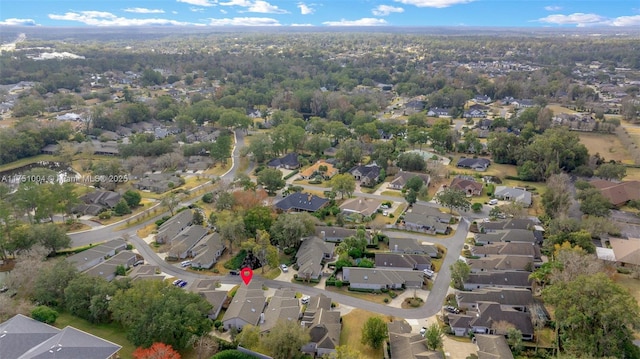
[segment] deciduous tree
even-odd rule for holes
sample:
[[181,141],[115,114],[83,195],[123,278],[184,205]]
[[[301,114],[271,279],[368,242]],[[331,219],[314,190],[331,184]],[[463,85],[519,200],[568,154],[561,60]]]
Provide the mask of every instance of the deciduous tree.
[[368,345],[375,349],[379,349],[388,336],[387,331],[387,326],[385,322],[379,317],[370,317],[365,323],[362,330],[361,340],[362,344]]
[[169,345],[157,342],[152,344],[149,348],[138,347],[132,354],[134,359],[179,359],[181,358],[180,354],[176,351]]
[[336,175],[331,179],[330,183],[333,191],[341,194],[341,196],[343,199],[346,193],[349,198],[355,189],[355,180],[353,176],[349,173],[340,174]]
[[311,235],[314,231],[316,221],[316,218],[306,213],[280,214],[270,229],[271,237],[277,244],[280,248],[295,247],[299,245],[301,238]]
[[288,359],[296,357],[300,351],[300,348],[311,341],[308,329],[298,324],[297,320],[279,320],[264,338],[262,342],[265,348],[271,355],[275,359]]
[[271,168],[266,168],[258,174],[257,181],[259,185],[263,185],[266,191],[271,195],[275,195],[275,192],[284,187],[286,183],[283,179],[283,175],[281,171],[277,169]]
[[448,187],[436,194],[435,198],[435,202],[449,209],[452,213],[454,209],[462,211],[468,211],[471,206],[471,202],[467,198],[465,192],[460,190],[455,189]]
[[426,342],[428,349],[433,350],[438,350],[442,346],[443,342],[443,336],[444,334],[438,323],[433,323],[427,327],[425,334]]
[[464,289],[464,284],[469,277],[471,270],[470,266],[462,260],[458,260],[450,266],[451,272],[451,278],[452,286],[457,289],[462,290]]

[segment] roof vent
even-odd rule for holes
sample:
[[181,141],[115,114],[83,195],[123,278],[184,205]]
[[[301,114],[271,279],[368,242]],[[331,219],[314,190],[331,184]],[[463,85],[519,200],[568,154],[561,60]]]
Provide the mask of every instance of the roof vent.
[[368,276],[365,275],[364,278],[364,280],[368,280]]

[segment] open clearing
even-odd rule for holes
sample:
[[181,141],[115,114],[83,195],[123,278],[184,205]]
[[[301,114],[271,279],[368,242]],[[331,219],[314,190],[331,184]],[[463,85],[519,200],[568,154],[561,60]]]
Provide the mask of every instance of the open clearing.
[[[360,309],[355,309],[348,314],[342,317],[342,329],[340,337],[340,345],[347,345],[361,354],[360,358],[367,358],[376,359],[384,357],[382,348],[375,350],[368,346],[361,343],[361,330],[368,318],[375,316],[377,314]],[[387,319],[379,315],[385,322],[389,321]]]
[[552,105],[547,105],[547,108],[553,111],[554,114],[558,114],[562,113],[569,114],[576,114],[577,112],[561,106],[562,105],[554,104],[550,104]]
[[581,143],[585,145],[589,151],[590,156],[598,153],[607,161],[611,160],[618,161],[627,164],[633,164],[633,161],[626,148],[624,148],[618,137],[612,134],[592,133],[580,133],[579,135]]

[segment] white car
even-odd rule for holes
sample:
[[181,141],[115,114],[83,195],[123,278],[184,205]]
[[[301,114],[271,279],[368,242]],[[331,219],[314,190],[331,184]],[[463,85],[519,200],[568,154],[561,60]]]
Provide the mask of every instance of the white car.
[[424,268],[423,273],[427,278],[432,278],[435,273],[433,270],[427,269],[425,269]]
[[424,337],[426,332],[426,327],[422,327],[420,330],[420,334]]
[[280,267],[282,271],[282,272],[287,273],[288,271],[288,266],[284,264],[281,264]]
[[496,199],[492,199],[487,203],[490,205],[496,205],[498,204],[498,200]]
[[191,261],[185,261],[181,262],[181,267],[187,267],[191,265]]
[[306,295],[304,296],[302,296],[301,301],[302,304],[308,304],[310,300],[310,296]]

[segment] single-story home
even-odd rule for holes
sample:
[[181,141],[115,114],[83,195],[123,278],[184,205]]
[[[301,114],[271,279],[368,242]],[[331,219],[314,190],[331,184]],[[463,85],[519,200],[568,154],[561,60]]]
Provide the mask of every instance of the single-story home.
[[318,279],[321,277],[325,261],[332,259],[334,254],[335,244],[327,242],[321,238],[315,237],[310,237],[303,240],[296,254],[296,264],[298,267],[298,277],[305,279]]
[[504,335],[496,335],[476,334],[474,338],[477,348],[477,358],[515,359]]
[[104,261],[108,257],[114,256],[119,252],[125,250],[127,246],[126,242],[122,239],[114,239],[68,257],[65,259],[73,264],[74,264],[79,271],[84,271]]
[[112,209],[118,204],[122,197],[120,193],[111,191],[94,191],[80,197],[79,200],[83,203],[76,205],[73,211],[76,213],[81,213],[87,215],[92,215],[94,216],[105,210]]
[[349,173],[353,176],[356,181],[360,182],[361,186],[372,187],[378,183],[378,179],[380,175],[382,168],[374,162],[372,164],[356,166],[349,170]]
[[[341,242],[344,238],[357,236],[358,232],[358,229],[346,228],[342,227],[330,226],[316,226],[314,235],[326,241],[331,242]],[[367,240],[367,243],[371,243],[372,238],[370,231],[364,230],[365,239]]]
[[194,257],[191,262],[191,268],[209,269],[213,267],[213,266],[223,254],[226,248],[225,244],[220,235],[216,232],[210,234],[200,241],[198,245],[191,250]]
[[457,163],[457,167],[461,168],[465,168],[472,169],[476,171],[486,171],[490,164],[490,160],[483,158],[469,158],[461,157]]
[[461,191],[465,193],[467,197],[476,196],[481,196],[483,188],[483,184],[471,179],[463,177],[455,177],[449,186],[449,188]]
[[512,288],[498,288],[486,287],[486,288],[469,291],[456,291],[456,300],[460,308],[477,309],[479,302],[496,302],[502,305],[511,307],[520,311],[526,312],[534,302],[532,291],[526,289]]
[[419,214],[427,217],[431,217],[437,220],[438,222],[447,224],[450,223],[453,216],[450,214],[442,212],[436,207],[427,205],[419,204],[414,204],[409,212],[412,213]]
[[422,271],[406,270],[398,270],[375,268],[343,267],[343,281],[349,283],[349,287],[355,289],[369,289],[374,290],[391,289],[414,288],[421,288],[424,283],[424,275]]
[[485,245],[478,245],[471,247],[471,252],[473,256],[484,257],[498,255],[507,255],[526,256],[532,258],[534,262],[540,262],[542,258],[540,246],[536,243],[533,244],[524,242],[497,242]]
[[619,239],[621,238],[611,238],[609,241],[614,253],[616,262],[620,265],[625,266],[640,266],[640,238]]
[[402,190],[405,186],[408,180],[414,177],[419,177],[423,182],[425,187],[428,187],[430,183],[430,177],[428,174],[413,172],[409,172],[400,170],[396,175],[393,180],[389,183],[388,188],[396,190]]
[[479,233],[474,236],[475,242],[481,244],[490,244],[500,242],[522,242],[532,244],[541,244],[542,238],[536,235],[533,230],[519,229],[514,229],[510,230],[505,230],[488,233]]
[[200,241],[203,238],[207,235],[207,229],[200,225],[193,225],[186,228],[172,239],[171,240],[171,248],[167,256],[167,259],[174,260],[184,259],[193,255],[192,250]]
[[423,215],[413,212],[409,212],[404,215],[404,221],[406,228],[410,230],[423,231],[432,234],[448,234],[451,229],[448,224],[440,222],[434,217],[427,217]]
[[471,268],[471,272],[473,273],[489,271],[494,271],[511,270],[532,272],[534,269],[533,257],[528,256],[508,255],[493,255],[474,259],[468,259],[467,262]]
[[158,231],[155,238],[156,242],[162,244],[167,243],[178,235],[179,233],[192,224],[193,220],[193,211],[187,209],[179,212],[170,218],[158,227]]
[[359,215],[362,217],[367,217],[377,212],[381,205],[383,201],[376,199],[370,199],[360,197],[356,198],[349,199],[339,206],[340,210],[347,216],[355,215]]
[[290,288],[285,288],[283,289],[277,289],[269,301],[260,320],[260,332],[264,333],[269,331],[281,320],[292,321],[297,322],[301,314],[299,301],[296,297],[296,291]]
[[146,190],[157,193],[163,193],[167,191],[180,186],[185,183],[185,179],[175,174],[163,173],[156,173],[147,175],[139,180],[137,182],[133,183],[133,187],[139,190]]
[[531,192],[529,192],[525,189],[521,188],[501,186],[497,186],[494,193],[494,197],[498,199],[510,201],[518,203],[525,207],[530,207],[532,204],[532,197]]
[[530,272],[522,271],[493,271],[489,272],[471,273],[464,285],[464,290],[474,290],[486,287],[509,288],[520,288],[531,289],[532,286],[532,282],[529,278]]
[[426,342],[426,338],[418,333],[412,333],[412,327],[404,319],[403,321],[395,320],[386,324],[389,337],[389,351],[392,359],[445,359],[442,353],[437,351],[429,350]]
[[398,238],[391,237],[389,240],[389,250],[394,253],[413,254],[421,254],[428,255],[432,258],[438,257],[439,253],[438,248],[432,243],[424,242],[414,238]]
[[276,209],[284,212],[288,212],[292,211],[296,212],[300,212],[304,211],[309,212],[315,212],[329,204],[329,200],[315,195],[301,192],[295,192],[282,199],[275,204]]
[[[453,314],[449,315],[450,321],[450,325],[456,336],[465,336],[469,333],[506,335],[506,331],[501,326],[497,327],[494,325],[499,322],[505,322],[510,324],[521,332],[523,340],[532,340],[534,335],[534,330],[529,313],[519,311],[512,308],[502,306],[498,303],[492,302],[479,302],[477,312],[472,315],[467,311],[467,315],[460,315]],[[468,317],[471,319],[465,320],[455,320],[459,317]]]
[[375,266],[378,268],[382,267],[418,270],[431,269],[431,257],[427,255],[415,254],[391,253],[375,252]]
[[303,316],[301,324],[309,328],[310,342],[302,347],[301,351],[305,353],[313,353],[318,357],[330,355],[336,351],[336,347],[340,345],[340,338],[342,322],[340,312],[331,309],[331,299],[322,294],[311,297]]
[[592,185],[596,188],[599,189],[603,196],[609,200],[612,204],[617,207],[625,205],[628,202],[632,200],[640,200],[640,181],[627,181],[618,183],[604,180],[594,180],[589,182]]
[[290,170],[299,168],[300,164],[298,160],[298,153],[289,153],[284,156],[279,158],[275,158],[269,161],[267,164],[268,167],[277,168],[282,168]]
[[241,329],[246,325],[250,325],[257,326],[266,304],[266,300],[262,287],[262,283],[254,279],[249,285],[241,285],[236,292],[224,315],[222,320],[224,329],[228,330],[232,328]]

